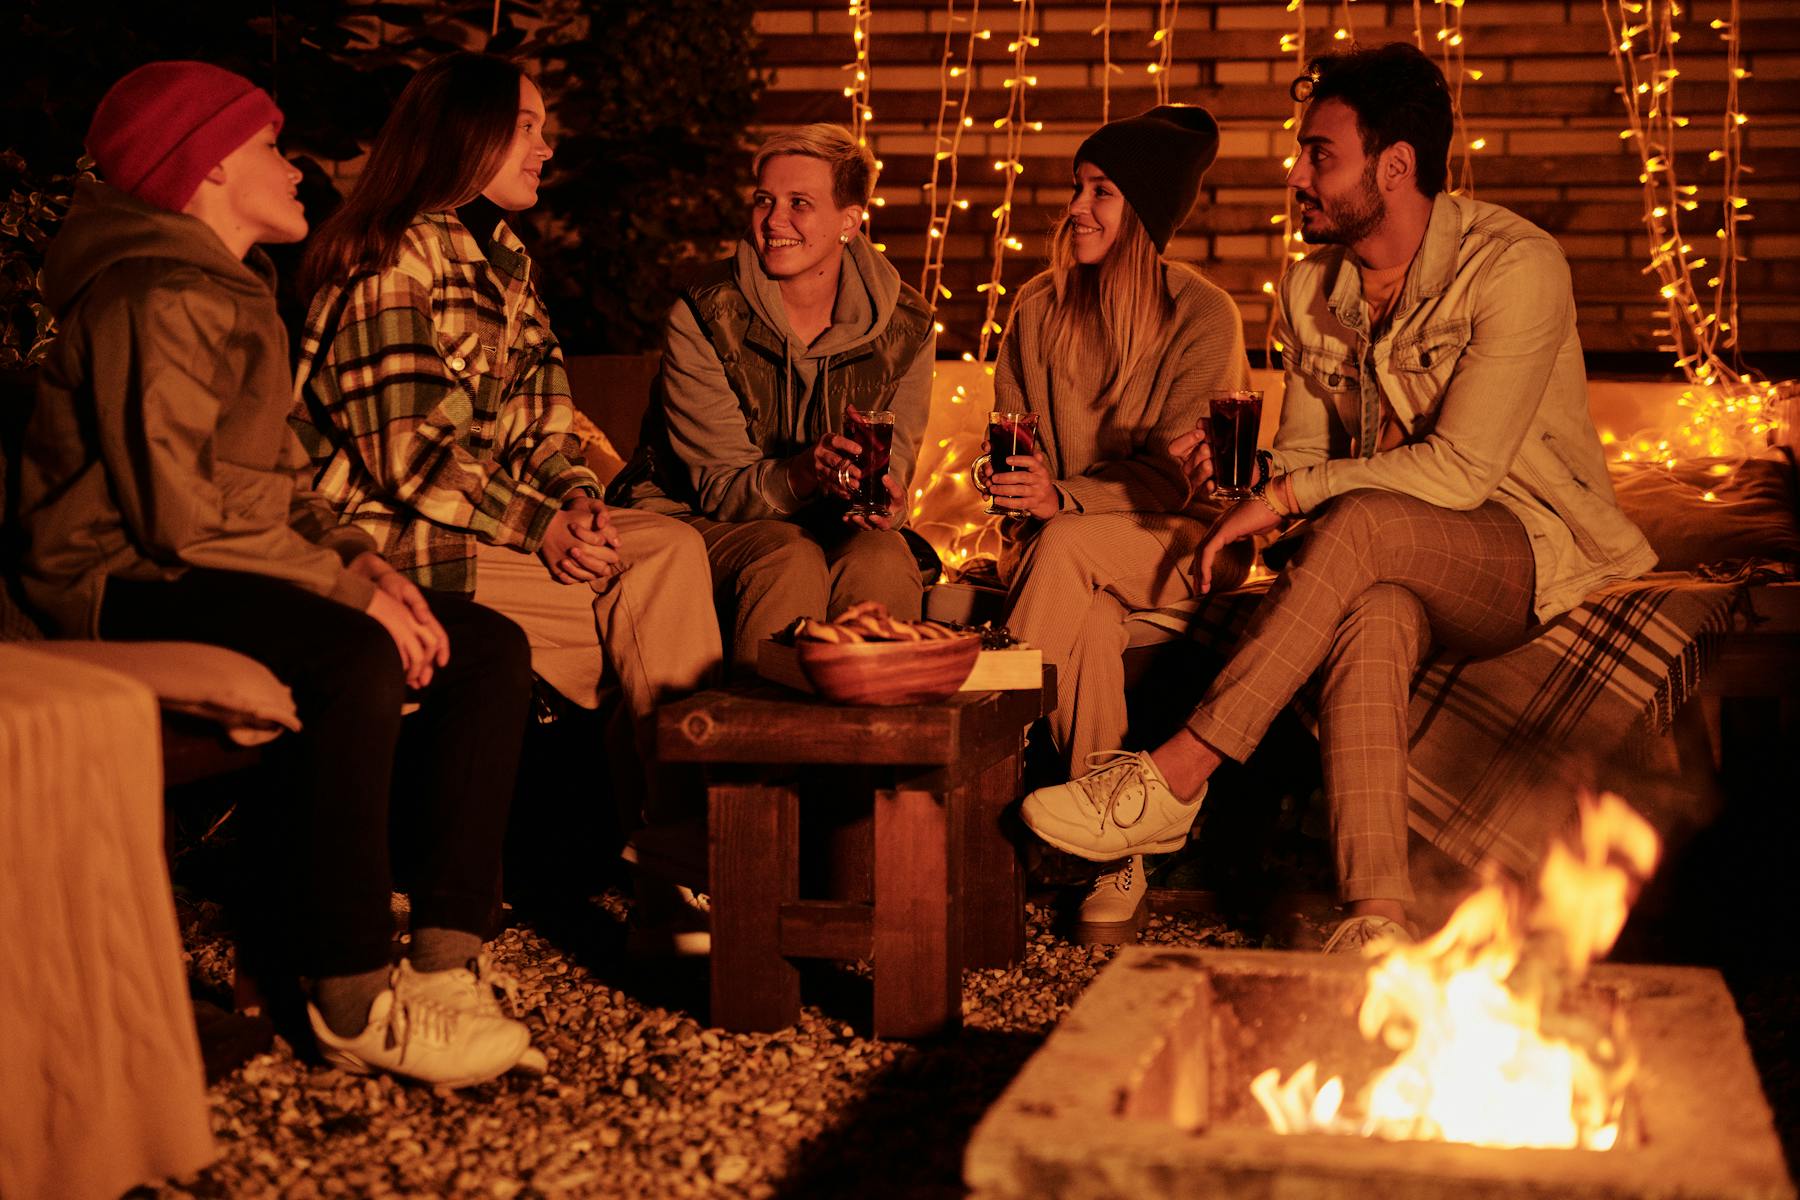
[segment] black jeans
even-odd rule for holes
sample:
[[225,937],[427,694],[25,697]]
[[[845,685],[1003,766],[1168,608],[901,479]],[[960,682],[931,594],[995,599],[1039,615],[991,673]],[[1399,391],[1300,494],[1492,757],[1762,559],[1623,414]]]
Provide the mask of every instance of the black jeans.
[[[294,968],[302,975],[329,976],[375,970],[388,961],[392,937],[390,901],[394,878],[389,829],[408,851],[413,924],[489,935],[498,897],[501,849],[528,711],[531,668],[526,637],[512,621],[460,594],[426,591],[429,603],[450,636],[451,658],[424,690],[409,697],[398,652],[385,628],[368,615],[278,580],[248,573],[193,569],[171,582],[107,581],[100,621],[100,636],[114,640],[186,640],[227,647],[263,663],[292,690],[304,730],[272,742],[267,766],[276,794],[259,799],[271,862],[258,873],[262,892],[273,896]],[[402,706],[410,697],[421,709],[405,719],[409,771],[401,808],[392,805],[395,757],[402,735]]]

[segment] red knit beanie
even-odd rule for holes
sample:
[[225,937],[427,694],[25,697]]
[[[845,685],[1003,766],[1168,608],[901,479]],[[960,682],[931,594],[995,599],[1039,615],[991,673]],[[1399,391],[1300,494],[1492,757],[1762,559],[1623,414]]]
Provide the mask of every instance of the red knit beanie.
[[219,67],[190,60],[149,63],[125,75],[102,98],[87,134],[86,147],[106,182],[148,203],[179,212],[191,198],[208,172],[266,125],[282,126],[283,115],[270,97],[248,79]]

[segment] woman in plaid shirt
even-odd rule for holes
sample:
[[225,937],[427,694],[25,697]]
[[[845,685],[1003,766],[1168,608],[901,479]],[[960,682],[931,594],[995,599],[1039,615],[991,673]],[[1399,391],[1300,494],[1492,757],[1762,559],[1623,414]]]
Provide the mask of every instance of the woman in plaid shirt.
[[562,353],[533,284],[533,265],[506,216],[533,206],[545,164],[544,104],[536,86],[517,66],[496,57],[456,53],[424,67],[406,86],[346,204],[321,229],[307,254],[301,286],[312,296],[291,419],[313,455],[317,489],[344,521],[370,533],[385,559],[420,586],[470,593],[523,626],[533,649],[534,670],[575,703],[596,708],[603,683],[624,693],[622,721],[613,740],[615,787],[648,792],[643,780],[617,780],[624,763],[653,761],[648,717],[663,702],[706,685],[720,665],[720,639],[704,545],[692,528],[662,515],[608,509],[599,482],[583,461]]

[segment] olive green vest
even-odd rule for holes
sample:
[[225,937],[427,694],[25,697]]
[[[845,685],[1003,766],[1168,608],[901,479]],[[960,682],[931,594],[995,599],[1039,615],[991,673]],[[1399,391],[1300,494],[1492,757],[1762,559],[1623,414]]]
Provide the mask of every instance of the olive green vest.
[[[717,356],[753,440],[765,457],[780,458],[795,454],[829,430],[839,429],[845,407],[883,411],[932,330],[932,316],[916,289],[904,284],[886,328],[873,340],[824,360],[815,382],[826,390],[822,405],[801,394],[800,380],[784,356],[784,336],[761,319],[733,280],[731,259],[714,264],[682,296]],[[665,498],[693,508],[696,498],[686,469],[667,439],[664,395],[659,375],[646,410],[637,451],[608,491],[610,503],[629,505]],[[782,419],[783,370],[793,375],[786,383],[804,417],[798,430]]]

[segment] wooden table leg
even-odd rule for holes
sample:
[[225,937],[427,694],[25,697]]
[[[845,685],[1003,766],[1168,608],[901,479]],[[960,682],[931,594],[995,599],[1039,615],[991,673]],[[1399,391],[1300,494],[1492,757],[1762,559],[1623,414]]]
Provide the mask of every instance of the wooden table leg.
[[953,1029],[960,1023],[961,983],[960,921],[950,856],[950,834],[946,803],[930,791],[897,789],[876,792],[874,822],[874,913],[873,918],[874,1032],[881,1037],[927,1037]]
[[956,859],[960,865],[963,924],[963,966],[967,968],[1002,967],[1018,961],[1023,954],[1025,941],[1024,901],[1025,883],[1019,852],[1001,820],[1017,795],[1020,761],[1016,753],[996,760],[953,798],[952,809],[960,844]]
[[799,972],[781,952],[779,941],[779,906],[798,897],[798,799],[792,787],[717,783],[709,788],[709,848],[712,940],[711,965],[711,1021],[717,1026],[736,1031],[772,1031],[796,1022],[800,1007]]

